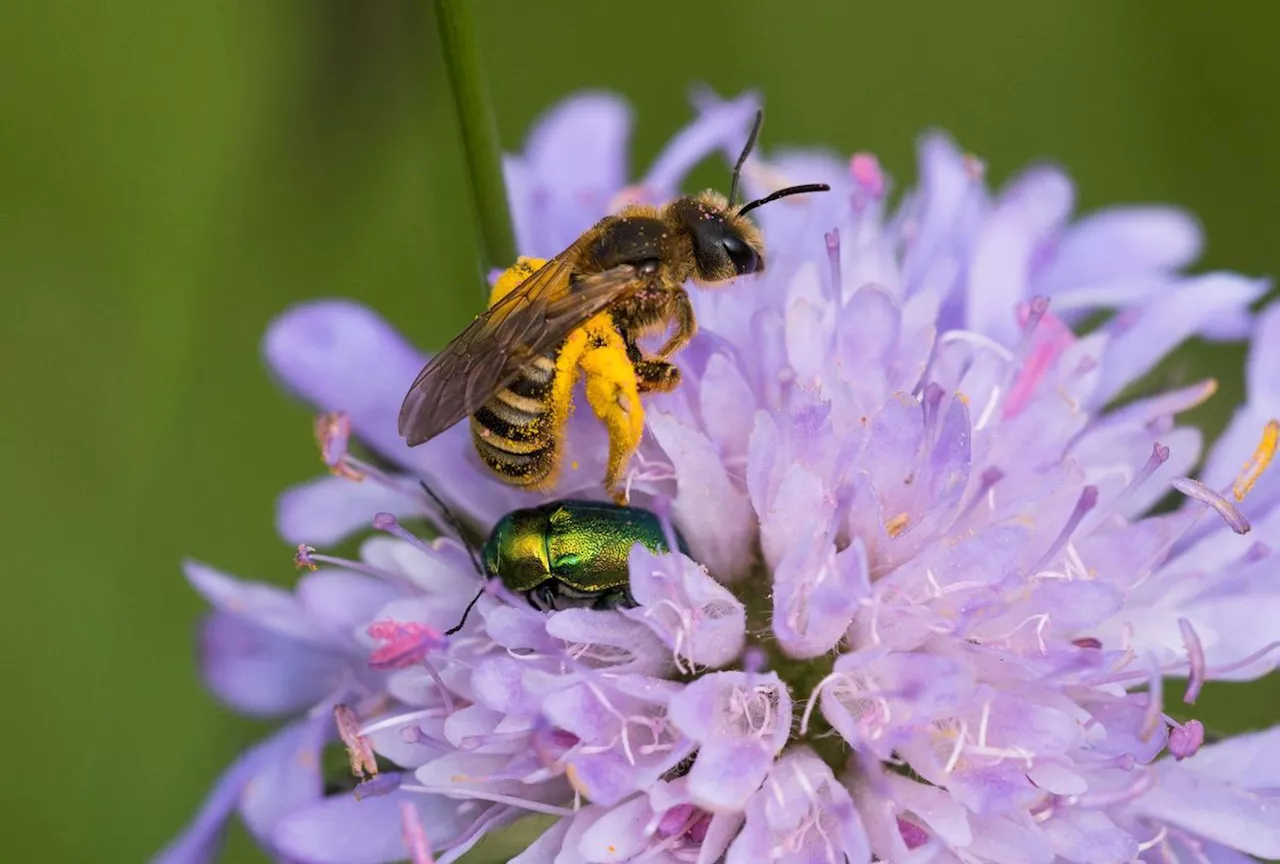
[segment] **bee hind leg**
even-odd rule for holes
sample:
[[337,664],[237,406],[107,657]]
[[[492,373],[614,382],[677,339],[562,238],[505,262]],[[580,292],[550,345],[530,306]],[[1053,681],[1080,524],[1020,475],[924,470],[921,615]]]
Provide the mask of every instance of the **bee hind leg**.
[[620,479],[630,459],[638,448],[644,428],[644,410],[639,397],[641,384],[625,344],[614,328],[610,327],[593,332],[580,362],[585,378],[587,399],[594,413],[607,428],[609,439],[609,453],[604,486],[618,503],[625,503],[625,493],[620,486]]

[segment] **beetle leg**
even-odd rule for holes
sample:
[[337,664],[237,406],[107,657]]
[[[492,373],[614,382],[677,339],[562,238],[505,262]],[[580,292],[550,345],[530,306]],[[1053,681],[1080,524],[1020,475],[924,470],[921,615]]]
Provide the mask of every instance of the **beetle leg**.
[[530,604],[536,610],[541,612],[556,611],[556,590],[553,582],[549,581],[536,586],[528,592],[527,597]]
[[626,608],[633,608],[638,605],[626,587],[609,590],[603,593],[595,603],[594,608],[600,610],[614,610]]
[[644,428],[644,411],[639,398],[639,381],[625,342],[605,314],[587,323],[587,346],[580,361],[586,380],[586,394],[593,411],[606,427],[609,437],[609,455],[604,486],[618,503],[625,504],[625,495],[619,487],[619,481],[627,464],[639,445]]

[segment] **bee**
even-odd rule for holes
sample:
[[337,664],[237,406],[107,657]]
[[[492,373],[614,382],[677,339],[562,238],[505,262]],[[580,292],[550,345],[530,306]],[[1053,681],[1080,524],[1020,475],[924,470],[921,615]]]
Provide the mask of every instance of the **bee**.
[[[670,360],[695,334],[697,325],[685,282],[714,286],[765,269],[762,234],[745,216],[756,208],[785,196],[828,190],[827,184],[793,185],[741,206],[735,204],[742,167],[756,140],[764,116],[760,111],[733,172],[728,199],[711,189],[658,207],[636,203],[602,219],[550,261],[522,258],[495,283],[488,308],[426,365],[409,389],[399,413],[398,430],[409,446],[421,445],[470,415],[473,443],[483,463],[509,484],[543,490],[555,484],[560,461],[563,430],[579,373],[585,377],[586,400],[609,434],[609,452],[604,487],[620,503],[626,503],[618,480],[639,443],[645,421],[639,394],[670,391],[680,384],[680,371]],[[647,354],[637,345],[640,338],[670,333],[656,353]]]

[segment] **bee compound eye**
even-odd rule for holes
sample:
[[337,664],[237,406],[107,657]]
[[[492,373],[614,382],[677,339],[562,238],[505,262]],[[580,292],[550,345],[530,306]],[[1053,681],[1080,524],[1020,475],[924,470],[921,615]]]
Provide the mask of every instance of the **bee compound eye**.
[[723,238],[721,244],[727,256],[734,266],[736,273],[740,275],[756,272],[759,268],[759,259],[754,249],[748,244],[737,237],[731,235]]

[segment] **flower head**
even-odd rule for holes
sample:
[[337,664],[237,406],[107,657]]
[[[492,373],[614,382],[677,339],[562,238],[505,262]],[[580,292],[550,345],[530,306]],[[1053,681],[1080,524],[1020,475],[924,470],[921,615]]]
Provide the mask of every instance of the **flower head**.
[[[1169,207],[1115,208],[1072,222],[1072,184],[1059,169],[1038,166],[990,193],[979,162],[936,134],[920,144],[920,186],[889,207],[889,182],[874,157],[789,153],[748,161],[744,180],[753,195],[797,181],[829,182],[832,194],[784,201],[758,212],[771,260],[767,275],[694,297],[701,332],[680,357],[682,386],[648,401],[646,438],[627,478],[634,503],[671,516],[690,554],[631,550],[632,609],[539,612],[498,586],[484,586],[465,547],[453,539],[419,540],[399,519],[446,521],[419,481],[438,491],[458,517],[483,534],[506,512],[535,500],[484,474],[462,428],[408,451],[394,435],[398,403],[425,359],[373,313],[348,302],[315,303],[287,312],[267,334],[267,360],[290,388],[333,416],[316,427],[331,476],[285,494],[279,528],[310,568],[293,593],[240,584],[197,564],[187,574],[217,609],[205,626],[202,663],[211,687],[235,708],[257,714],[301,716],[228,769],[200,817],[165,860],[206,860],[221,818],[234,807],[276,856],[301,862],[454,861],[484,835],[532,811],[560,817],[516,862],[700,861],[1132,861],[1235,854],[1280,855],[1274,764],[1280,729],[1206,746],[1203,725],[1170,717],[1174,678],[1188,678],[1183,700],[1194,704],[1205,679],[1252,679],[1274,668],[1280,623],[1272,549],[1280,539],[1280,472],[1265,471],[1278,446],[1280,305],[1250,314],[1267,285],[1231,273],[1183,274],[1201,244],[1195,222]],[[689,166],[714,150],[735,153],[755,113],[750,96],[726,103],[701,94],[698,115],[638,183],[623,180],[627,109],[604,95],[581,96],[552,111],[507,170],[521,254],[551,256],[619,202],[668,198]],[[1200,460],[1200,435],[1175,418],[1214,393],[1210,381],[1121,403],[1116,397],[1189,336],[1252,339],[1248,397],[1197,481],[1184,475]],[[606,442],[587,417],[574,416],[568,436],[572,462],[554,496],[598,488]],[[314,754],[338,733],[367,779],[353,792],[322,792]],[[350,562],[314,551],[370,525],[379,531]],[[346,452],[350,436],[379,454],[383,469]],[[1180,509],[1151,513],[1172,487],[1186,496]],[[1098,309],[1116,313],[1090,331],[1082,323]],[[473,613],[455,634],[449,632],[479,591]]]

